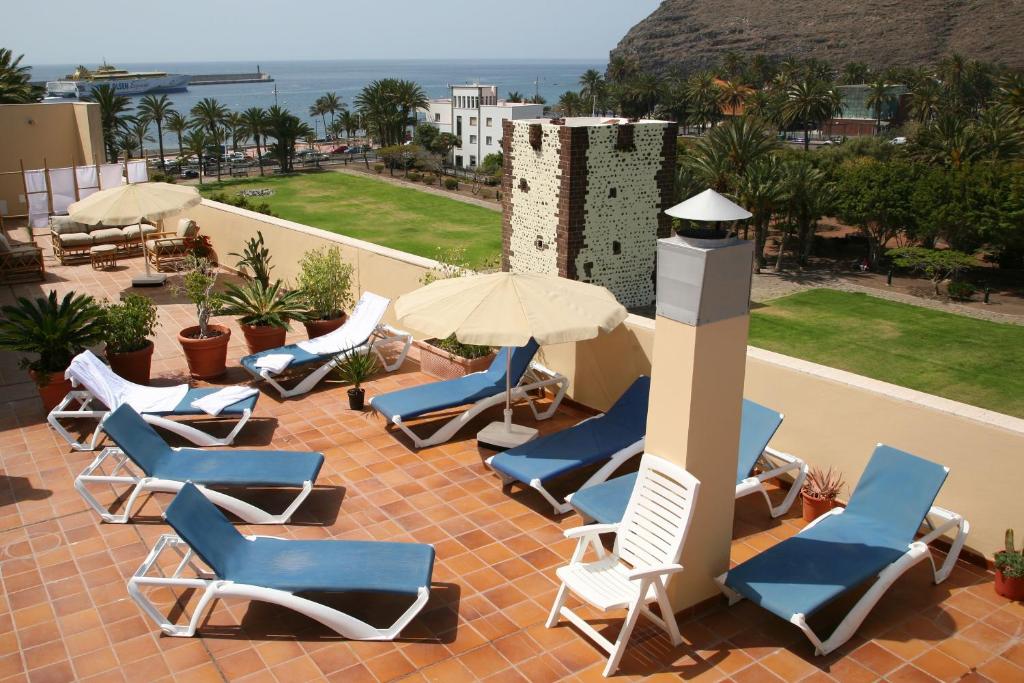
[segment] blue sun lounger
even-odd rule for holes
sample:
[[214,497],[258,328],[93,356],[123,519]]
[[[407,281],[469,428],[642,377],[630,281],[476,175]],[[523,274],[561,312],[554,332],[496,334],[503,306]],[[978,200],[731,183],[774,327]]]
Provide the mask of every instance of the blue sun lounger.
[[[133,505],[141,494],[150,491],[176,493],[188,482],[196,484],[207,498],[250,524],[285,524],[310,493],[324,461],[322,453],[308,452],[233,449],[220,451],[170,447],[142,417],[128,405],[122,405],[103,420],[101,427],[118,446],[105,448],[75,480],[75,488],[105,522],[126,523],[130,518]],[[282,514],[274,515],[220,491],[209,490],[207,486],[230,487],[293,487],[301,490]],[[133,486],[121,513],[113,514],[90,493],[87,486],[96,484]],[[142,471],[141,475],[135,474],[129,466],[129,462]]]
[[[836,508],[814,521],[797,534],[716,578],[732,604],[744,597],[799,627],[814,645],[818,655],[830,653],[849,639],[892,583],[915,564],[931,556],[928,543],[956,528],[957,533],[943,566],[937,569],[931,560],[936,584],[944,580],[951,572],[968,533],[970,525],[961,516],[932,504],[947,476],[949,469],[889,446],[878,444],[846,508]],[[808,624],[806,619],[832,601],[870,581],[871,585],[827,640],[821,641]],[[914,540],[923,524],[931,530],[922,538]]]
[[[760,492],[767,503],[772,517],[778,517],[788,511],[798,494],[806,475],[807,467],[803,460],[792,455],[770,448],[768,444],[783,421],[783,415],[748,399],[743,400],[736,486],[736,498]],[[636,474],[632,473],[582,490],[568,497],[570,504],[586,518],[602,523],[616,523],[621,520],[636,482]],[[778,506],[773,507],[764,486],[765,482],[788,472],[792,474],[795,480],[786,497]],[[760,462],[767,466],[756,475],[751,475],[752,469]]]
[[[354,640],[393,640],[428,602],[435,552],[430,544],[332,540],[292,540],[261,536],[244,536],[191,484],[185,485],[168,507],[164,517],[176,534],[163,534],[128,583],[128,592],[145,614],[152,618],[166,635],[192,637],[208,606],[219,597],[235,597],[262,601],[293,609]],[[410,596],[414,603],[390,626],[381,629],[313,599],[316,594],[348,593]],[[190,588],[202,592],[188,624],[173,624],[145,595],[145,589],[170,587],[173,591]],[[168,547],[177,553],[175,570],[160,570],[170,564],[159,557]],[[196,562],[197,557],[210,571],[203,569]],[[156,566],[158,576],[147,575]],[[184,575],[190,568],[195,577]]]
[[553,508],[556,514],[568,512],[572,505],[558,500],[545,488],[545,484],[561,476],[598,463],[606,463],[581,486],[580,490],[603,482],[625,462],[634,456],[643,452],[651,378],[642,375],[627,389],[607,412],[584,420],[572,427],[540,438],[490,457],[486,463],[500,475],[504,486],[517,481],[536,489]]
[[[417,449],[446,442],[464,425],[486,408],[505,402],[507,360],[510,349],[506,347],[500,350],[487,370],[452,379],[407,388],[373,397],[368,405],[409,436]],[[512,401],[526,398],[536,419],[541,420],[551,417],[559,406],[568,386],[568,379],[534,362],[539,346],[533,339],[525,346],[511,349],[511,371]],[[471,406],[426,438],[421,438],[409,429],[405,421],[432,413],[466,405]],[[558,389],[549,407],[542,412],[537,409],[530,392],[556,385]]]

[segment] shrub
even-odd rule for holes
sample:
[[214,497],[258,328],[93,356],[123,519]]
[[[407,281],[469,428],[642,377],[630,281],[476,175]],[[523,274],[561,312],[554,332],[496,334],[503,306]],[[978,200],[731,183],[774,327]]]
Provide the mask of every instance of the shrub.
[[385,168],[384,164],[380,163],[377,163],[373,164],[373,170],[378,174],[382,174]]
[[963,281],[952,281],[947,286],[947,291],[950,297],[955,300],[962,301],[970,300],[976,292],[976,288],[972,283]]
[[407,179],[413,182],[419,182],[421,178],[421,174],[415,171],[410,171],[407,176]]
[[159,171],[152,174],[150,180],[153,182],[162,182],[172,184],[176,183],[177,178],[172,174],[164,173]]
[[185,296],[195,307],[199,333],[198,339],[204,339],[219,335],[215,332],[212,336],[208,328],[210,318],[215,314],[220,304],[220,295],[214,291],[217,279],[218,273],[214,266],[207,258],[189,254],[185,259],[181,269],[183,274],[182,281],[172,287],[172,293]]
[[[436,260],[441,266],[426,273],[421,280],[422,284],[427,285],[434,281],[458,277],[472,273],[465,259],[465,248],[453,247],[448,249],[438,248]],[[459,341],[454,334],[444,339],[429,339],[425,342],[454,355],[469,359],[486,356],[492,351],[491,346],[466,344]]]
[[458,180],[454,178],[446,178],[444,181],[444,185],[445,189],[452,191],[458,189],[459,185]]
[[157,309],[152,300],[147,297],[131,293],[125,293],[119,303],[107,304],[103,307],[103,338],[108,353],[124,353],[141,350],[146,347],[157,326]]
[[1005,536],[1005,550],[996,553],[994,558],[996,568],[1007,578],[1024,578],[1024,549],[1019,551],[1015,548],[1014,537],[1014,533],[1012,529],[1007,529]]
[[289,321],[303,318],[305,308],[299,291],[284,292],[280,279],[268,285],[256,279],[244,283],[240,286],[235,284],[229,284],[225,292],[220,296],[220,308],[217,313],[238,316],[241,324],[251,326],[265,326],[289,329]]
[[12,305],[5,305],[0,310],[0,348],[31,353],[35,359],[22,358],[19,366],[37,373],[37,381],[45,384],[49,379],[49,373],[62,372],[69,366],[72,358],[80,352],[102,340],[102,310],[92,296],[69,292],[58,302],[56,290],[51,290],[47,297],[39,297],[33,300],[21,297]]
[[352,307],[353,299],[350,290],[353,267],[342,259],[341,250],[337,247],[324,247],[316,250],[307,251],[300,262],[300,272],[298,278],[298,286],[307,309],[307,318],[315,320],[325,320],[339,317],[344,310]]
[[343,355],[338,367],[338,373],[343,381],[351,384],[353,389],[359,390],[363,382],[380,370],[375,353],[348,353]]
[[214,192],[209,195],[209,199],[240,208],[271,216],[277,216],[272,211],[269,204],[265,202],[258,204],[251,203],[246,196],[240,195],[228,195],[223,192]]
[[437,182],[437,178],[434,174],[426,173],[421,178],[422,182],[427,185],[433,185]]
[[481,198],[488,199],[493,199],[495,195],[493,191],[485,189],[481,189],[480,194]]
[[237,266],[245,275],[244,268],[249,268],[252,272],[252,278],[259,281],[266,287],[270,282],[270,272],[273,267],[270,263],[271,257],[269,249],[265,247],[264,239],[260,230],[255,237],[248,240],[242,253],[229,253],[229,255],[239,257]]

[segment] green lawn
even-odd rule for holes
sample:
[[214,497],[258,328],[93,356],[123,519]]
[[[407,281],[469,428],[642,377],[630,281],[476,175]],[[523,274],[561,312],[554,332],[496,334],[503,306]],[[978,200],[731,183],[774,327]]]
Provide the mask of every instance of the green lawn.
[[260,177],[205,184],[201,191],[206,196],[215,192],[236,193],[242,189],[269,188],[275,192],[271,197],[250,197],[252,203],[267,202],[279,217],[429,258],[436,257],[438,248],[463,247],[470,265],[479,265],[486,260],[501,257],[501,213],[424,192],[398,186],[372,178],[331,172],[283,177]]
[[864,294],[815,289],[783,297],[756,308],[752,314],[750,338],[752,345],[1018,417],[1024,417],[1024,326],[996,323],[884,300]]

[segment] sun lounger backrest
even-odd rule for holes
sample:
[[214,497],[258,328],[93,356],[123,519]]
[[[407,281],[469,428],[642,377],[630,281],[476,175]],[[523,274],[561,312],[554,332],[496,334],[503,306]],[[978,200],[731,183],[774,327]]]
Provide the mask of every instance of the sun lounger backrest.
[[650,376],[639,376],[609,409],[605,414],[605,419],[612,420],[619,424],[631,426],[637,425],[641,430],[645,430],[646,426],[650,388]]
[[750,476],[751,471],[779,427],[782,423],[783,417],[780,413],[747,399],[743,399],[737,475],[737,483]]
[[[511,385],[516,386],[529,367],[540,346],[531,338],[526,346],[511,348]],[[505,383],[506,359],[510,347],[503,347],[496,356],[486,372],[488,379],[496,383]]]
[[103,429],[119,448],[148,475],[152,475],[159,461],[164,457],[173,456],[172,450],[153,428],[129,405],[123,404],[103,418]]
[[177,494],[165,512],[165,519],[175,531],[220,578],[226,577],[232,558],[238,557],[243,549],[241,545],[247,542],[223,514],[191,483],[187,483]]
[[615,548],[617,555],[636,569],[678,563],[692,517],[692,510],[699,486],[698,480],[680,466],[650,454],[644,454],[634,489],[616,535]]
[[852,515],[875,520],[896,538],[911,541],[924,520],[945,480],[948,472],[945,467],[890,446],[880,444],[876,448],[849,501],[843,516]]

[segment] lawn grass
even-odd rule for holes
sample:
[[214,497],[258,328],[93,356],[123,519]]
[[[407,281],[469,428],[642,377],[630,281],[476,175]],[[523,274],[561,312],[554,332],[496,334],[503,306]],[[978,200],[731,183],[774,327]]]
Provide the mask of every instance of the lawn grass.
[[268,197],[251,197],[250,201],[257,204],[265,201],[278,217],[429,258],[436,258],[438,248],[463,247],[470,266],[477,266],[501,256],[501,216],[500,212],[385,182],[374,178],[331,172],[323,172],[282,177],[259,177],[204,184],[200,191],[206,196],[216,192],[233,194],[243,189],[270,188],[275,193]]
[[814,288],[774,300],[752,311],[750,341],[752,345],[1006,414],[1024,417],[1024,326],[996,323],[876,298],[865,294]]

